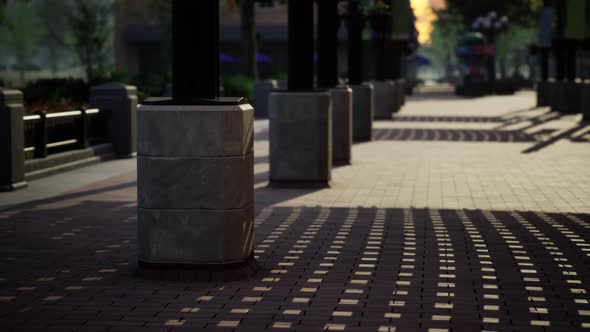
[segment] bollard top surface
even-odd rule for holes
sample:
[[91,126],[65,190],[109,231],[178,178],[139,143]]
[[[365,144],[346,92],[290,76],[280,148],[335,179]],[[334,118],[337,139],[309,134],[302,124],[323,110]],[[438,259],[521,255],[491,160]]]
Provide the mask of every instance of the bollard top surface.
[[15,104],[22,104],[23,99],[23,95],[21,91],[14,89],[12,89],[0,87],[0,105]]
[[126,96],[137,95],[137,87],[130,85],[126,85],[122,83],[118,82],[111,82],[91,87],[91,96],[99,95],[102,96]]

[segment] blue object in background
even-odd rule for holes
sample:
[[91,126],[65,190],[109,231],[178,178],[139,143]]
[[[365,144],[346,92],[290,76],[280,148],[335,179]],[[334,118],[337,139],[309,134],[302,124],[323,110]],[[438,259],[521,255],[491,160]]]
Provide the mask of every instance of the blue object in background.
[[272,62],[272,58],[270,56],[262,54],[263,53],[257,53],[256,57],[256,61],[259,63],[270,63]]

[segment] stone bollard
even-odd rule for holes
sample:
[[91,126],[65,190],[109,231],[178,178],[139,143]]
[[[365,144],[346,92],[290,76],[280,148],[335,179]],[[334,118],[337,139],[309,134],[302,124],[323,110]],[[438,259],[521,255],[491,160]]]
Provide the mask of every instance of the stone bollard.
[[23,97],[21,91],[8,89],[0,88],[0,191],[13,191],[28,186],[25,180],[24,161],[24,123],[23,118],[24,114]]
[[110,134],[114,152],[119,157],[131,157],[135,155],[137,151],[136,128],[136,119],[138,99],[136,87],[113,82],[97,86],[91,88],[90,97],[90,106],[92,107],[110,111],[111,130]]
[[352,89],[346,86],[330,89],[332,100],[333,110],[332,115],[333,119],[332,134],[332,156],[333,164],[338,165],[343,165],[350,164],[351,157],[352,137],[352,103],[353,105]]
[[253,158],[253,119],[254,111],[251,105],[243,103],[227,104],[177,104],[173,101],[154,98],[143,103],[138,111],[138,156],[137,160],[138,188],[138,260],[145,265],[166,265],[185,264],[193,266],[204,264],[215,266],[250,262],[253,258],[254,181]]
[[288,88],[288,81],[286,80],[279,80],[278,83],[278,89],[281,90],[287,90]]
[[370,141],[372,138],[372,125],[374,114],[374,86],[370,83],[364,83],[360,85],[353,85],[351,86],[353,93],[353,141]]
[[405,79],[398,79],[396,83],[397,83],[398,87],[399,99],[399,106],[398,110],[405,105],[405,86],[406,84]]
[[561,89],[562,85],[561,82],[551,81],[547,83],[549,88],[548,94],[549,98],[549,105],[551,109],[551,111],[556,112],[560,111],[561,107],[560,103],[561,101],[561,96],[562,92]]
[[539,81],[538,83],[537,81],[536,91],[537,95],[536,102],[536,106],[538,107],[542,107],[549,106],[550,104],[550,83],[546,81]]
[[256,81],[254,88],[254,108],[255,112],[254,116],[258,119],[268,117],[268,101],[269,95],[272,90],[278,89],[278,84],[276,80],[266,80],[262,81]]
[[583,116],[582,121],[587,122],[585,121],[590,121],[590,81],[585,81],[587,82],[582,83],[582,86],[581,91],[582,89],[581,96],[582,101],[581,103]]
[[559,111],[564,114],[574,114],[581,113],[582,109],[581,103],[582,99],[581,92],[582,84],[575,82],[563,82],[563,88],[562,109]]
[[270,187],[312,187],[317,188],[328,187],[331,179],[332,159],[332,101],[330,92],[317,92],[273,91],[269,97],[269,131]]
[[396,100],[397,96],[396,85],[394,81],[373,81],[374,89],[374,93],[375,99],[374,103],[375,107],[374,118],[377,119],[392,119],[392,114],[396,109]]

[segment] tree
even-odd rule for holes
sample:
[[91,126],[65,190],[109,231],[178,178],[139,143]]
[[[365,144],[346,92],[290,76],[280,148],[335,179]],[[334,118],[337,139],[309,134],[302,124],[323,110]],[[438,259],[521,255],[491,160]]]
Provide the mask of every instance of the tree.
[[27,65],[30,65],[30,61],[37,51],[39,37],[34,7],[30,1],[11,1],[2,6],[4,10],[1,29],[2,39],[9,50],[16,59],[19,72],[19,77],[21,86],[25,85],[25,73]]
[[98,0],[75,0],[73,6],[71,15],[69,15],[68,20],[73,35],[74,43],[74,47],[81,63],[84,66],[87,79],[90,83],[104,74],[110,49],[109,45],[112,29],[110,20],[112,7],[110,1]]
[[41,38],[43,45],[48,48],[51,68],[54,73],[57,72],[57,65],[60,54],[60,52],[71,47],[71,35],[69,27],[69,23],[66,17],[63,13],[68,13],[72,11],[72,2],[67,0],[38,0],[37,13],[42,32]]
[[512,23],[524,26],[531,26],[535,24],[537,16],[537,10],[542,4],[542,0],[460,0],[447,0],[447,8],[456,10],[462,15],[464,24],[469,27],[476,17],[486,14],[491,11],[495,11],[500,15],[506,15]]
[[433,25],[433,29],[431,37],[431,44],[428,49],[428,52],[438,66],[444,68],[445,76],[448,80],[451,76],[451,65],[455,60],[455,49],[457,45],[457,41],[464,32],[463,18],[459,12],[456,9],[450,8],[443,10],[435,11],[437,18]]

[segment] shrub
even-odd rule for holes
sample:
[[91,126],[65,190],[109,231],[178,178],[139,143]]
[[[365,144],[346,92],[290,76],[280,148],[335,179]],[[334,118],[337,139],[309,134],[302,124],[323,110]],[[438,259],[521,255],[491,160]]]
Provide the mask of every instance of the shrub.
[[243,75],[233,75],[222,78],[222,82],[225,96],[236,97],[244,97],[251,101],[253,100],[253,87],[254,83],[253,80]]
[[29,83],[25,87],[23,91],[25,103],[30,104],[70,103],[79,104],[87,104],[89,97],[89,86],[83,79],[65,78],[58,79],[44,79]]

